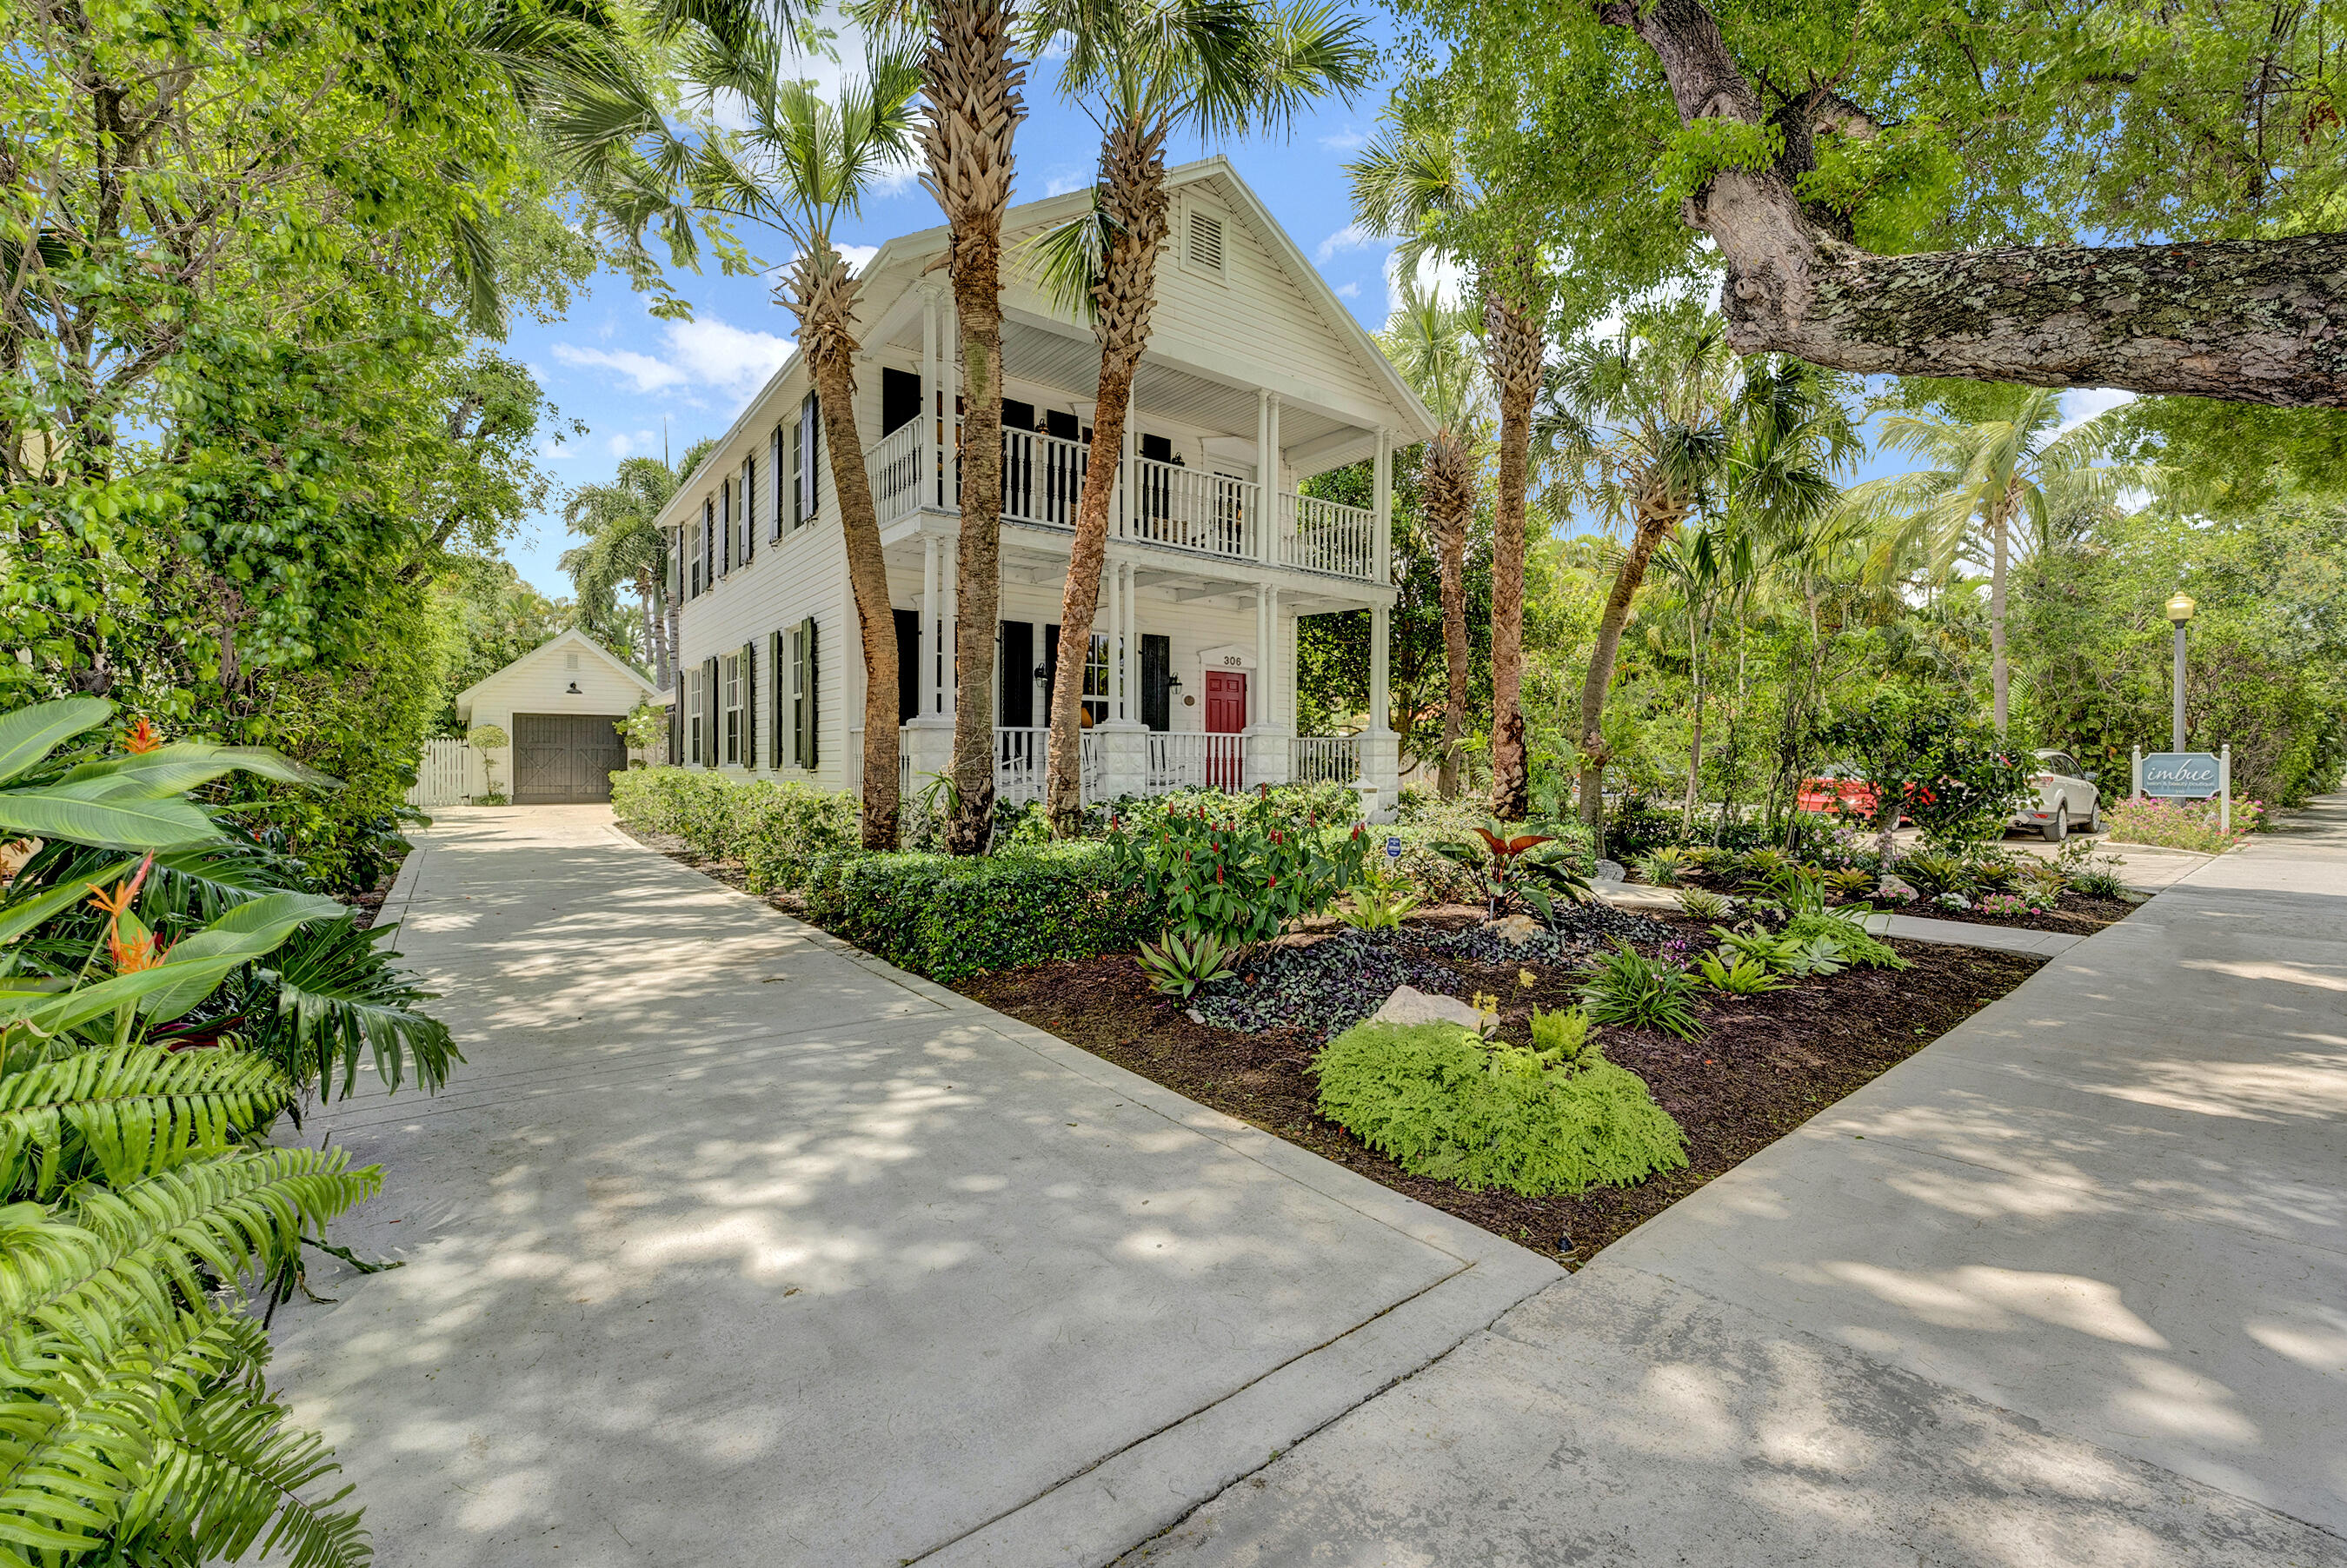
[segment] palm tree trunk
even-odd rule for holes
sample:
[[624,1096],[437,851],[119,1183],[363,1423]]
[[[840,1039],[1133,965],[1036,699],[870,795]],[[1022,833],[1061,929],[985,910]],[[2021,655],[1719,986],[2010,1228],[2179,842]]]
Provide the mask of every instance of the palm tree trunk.
[[955,664],[956,715],[951,766],[955,809],[943,832],[947,850],[957,855],[983,854],[991,838],[996,764],[995,686],[1001,502],[1001,225],[1011,181],[1013,136],[1024,108],[1017,89],[1024,72],[1009,56],[1010,5],[1002,0],[948,0],[930,8],[929,46],[924,63],[928,107],[923,129],[924,182],[948,219],[949,278],[958,313],[964,391],[959,453],[960,509]]
[[1471,658],[1466,610],[1465,561],[1467,537],[1473,507],[1473,473],[1471,460],[1458,435],[1445,428],[1426,445],[1421,467],[1424,502],[1438,555],[1446,671],[1446,697],[1437,786],[1443,799],[1455,798],[1460,793],[1460,749],[1465,734]]
[[1486,352],[1493,384],[1498,387],[1501,415],[1492,553],[1492,632],[1493,709],[1491,747],[1493,771],[1490,803],[1492,815],[1503,821],[1521,821],[1528,812],[1528,764],[1521,696],[1523,665],[1522,647],[1532,405],[1540,385],[1543,345],[1540,324],[1522,302],[1494,292],[1485,302]]
[[1579,813],[1590,831],[1594,846],[1601,854],[1604,847],[1603,773],[1608,759],[1602,725],[1604,705],[1633,597],[1642,583],[1653,554],[1681,514],[1681,508],[1659,498],[1641,504],[1630,549],[1618,570],[1601,616],[1581,702]]
[[2007,570],[2007,525],[2011,497],[2010,490],[1993,503],[1990,518],[1993,551],[1990,620],[1993,723],[1999,738],[2006,736],[2008,726],[2008,671],[2006,652]]
[[1705,692],[1701,658],[1704,628],[1703,618],[1690,608],[1690,671],[1693,712],[1689,752],[1689,773],[1683,794],[1682,837],[1691,835],[1693,812],[1698,798],[1704,729]]
[[1095,408],[1062,607],[1061,637],[1051,692],[1047,807],[1054,836],[1075,837],[1081,832],[1081,700],[1090,637],[1078,633],[1092,625],[1134,374],[1150,334],[1155,265],[1168,230],[1163,149],[1166,127],[1119,119],[1105,133],[1101,156],[1101,200],[1115,229],[1094,293],[1094,332],[1102,351]]
[[661,641],[656,607],[659,589],[657,578],[648,572],[639,578],[640,608],[648,660],[653,670],[656,688],[665,689],[665,651]]
[[799,341],[814,378],[858,622],[866,673],[859,841],[866,849],[891,850],[897,846],[900,808],[897,648],[880,532],[855,412],[856,391],[852,362],[858,346],[851,330],[857,288],[842,258],[826,246],[819,260],[808,253],[794,266],[786,305],[801,317]]

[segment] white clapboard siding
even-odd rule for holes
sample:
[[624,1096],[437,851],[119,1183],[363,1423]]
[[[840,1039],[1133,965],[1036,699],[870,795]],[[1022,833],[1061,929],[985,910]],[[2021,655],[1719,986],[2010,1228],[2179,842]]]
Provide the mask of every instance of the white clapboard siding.
[[479,765],[472,748],[459,738],[436,738],[429,741],[418,765],[418,779],[406,794],[407,804],[422,808],[462,804],[469,795],[481,792]]

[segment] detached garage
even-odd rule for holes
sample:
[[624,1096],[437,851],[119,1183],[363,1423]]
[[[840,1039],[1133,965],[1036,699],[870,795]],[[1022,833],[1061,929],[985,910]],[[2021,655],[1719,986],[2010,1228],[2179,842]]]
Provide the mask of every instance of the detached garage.
[[627,766],[626,753],[615,726],[641,702],[660,700],[651,683],[579,630],[570,629],[456,695],[457,717],[469,728],[496,724],[510,737],[511,748],[497,760],[499,778],[516,804],[602,802],[610,799],[610,774]]

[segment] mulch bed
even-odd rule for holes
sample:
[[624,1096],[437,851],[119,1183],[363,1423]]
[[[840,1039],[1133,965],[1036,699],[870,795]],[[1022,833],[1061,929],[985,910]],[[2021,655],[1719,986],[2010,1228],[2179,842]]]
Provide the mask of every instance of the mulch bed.
[[1922,901],[1903,908],[1880,905],[1894,913],[1926,918],[2088,936],[2127,917],[2139,906],[2122,899],[2087,897],[2065,892],[2055,909],[2041,914],[1996,916],[1972,910],[1954,909]]
[[[1534,1200],[1501,1191],[1471,1193],[1441,1181],[1414,1177],[1317,1114],[1310,1061],[1318,1041],[1302,1030],[1245,1035],[1194,1022],[1180,1004],[1152,993],[1129,956],[1062,962],[969,979],[955,988],[965,995],[1456,1216],[1573,1266],[1891,1067],[2034,972],[2041,959],[1927,943],[1892,943],[1912,966],[1902,972],[1858,969],[1758,998],[1711,997],[1703,1004],[1708,1032],[1692,1042],[1653,1031],[1604,1028],[1597,1033],[1608,1059],[1638,1073],[1688,1135],[1690,1166],[1625,1188]],[[1579,975],[1563,965],[1532,968],[1533,985],[1522,986],[1520,968],[1450,961],[1459,996],[1493,992],[1502,1007],[1501,1038],[1528,1044],[1530,1009],[1571,1006]]]
[[[953,987],[964,996],[1040,1028],[1143,1076],[1571,1267],[1887,1071],[2033,974],[2044,960],[2016,954],[1892,940],[1911,968],[1898,971],[1857,968],[1760,997],[1705,996],[1706,1034],[1692,1042],[1655,1031],[1606,1027],[1595,1031],[1608,1059],[1638,1073],[1687,1135],[1689,1165],[1624,1189],[1595,1189],[1578,1197],[1528,1198],[1502,1191],[1471,1193],[1445,1182],[1412,1176],[1316,1112],[1317,1087],[1308,1065],[1321,1040],[1302,1028],[1246,1034],[1193,1021],[1182,1003],[1153,993],[1129,954],[1061,962],[970,978]],[[1486,964],[1420,948],[1416,956],[1450,972],[1460,998],[1488,991],[1499,999],[1501,1039],[1529,1044],[1530,1011],[1573,1006],[1581,969],[1563,962]],[[742,866],[693,855],[680,838],[621,828],[650,848],[739,888]],[[1443,906],[1413,917],[1411,930],[1434,934],[1479,924],[1481,910]],[[1670,936],[1710,945],[1708,923],[1662,911],[1645,911]],[[1317,919],[1281,943],[1299,946],[1334,934],[1337,923]],[[784,912],[802,913],[797,898],[777,894],[765,900]]]

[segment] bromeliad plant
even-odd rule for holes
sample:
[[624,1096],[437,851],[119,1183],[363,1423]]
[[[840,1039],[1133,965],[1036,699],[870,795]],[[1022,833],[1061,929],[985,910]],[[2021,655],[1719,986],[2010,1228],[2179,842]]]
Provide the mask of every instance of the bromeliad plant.
[[[331,788],[333,782],[267,752],[186,742],[166,745],[142,723],[119,748],[82,740],[112,717],[112,703],[80,698],[0,716],[0,833],[33,841],[0,902],[0,1561],[205,1563],[257,1552],[312,1568],[367,1562],[358,1512],[301,1495],[337,1469],[320,1440],[290,1427],[261,1378],[268,1345],[243,1296],[298,1277],[302,1246],[323,1244],[327,1221],[380,1188],[378,1170],[351,1167],[343,1152],[270,1146],[265,1136],[314,1066],[373,1040],[379,1062],[404,1057],[434,1083],[456,1055],[445,1030],[383,997],[385,956],[332,898],[287,886],[273,856],[241,848],[189,794],[237,769],[282,782]],[[261,1037],[297,1050],[255,1049]]]
[[1204,985],[1233,977],[1236,971],[1231,967],[1232,950],[1210,932],[1184,933],[1168,929],[1158,945],[1143,944],[1137,950],[1137,961],[1155,991],[1188,999]]
[[1592,902],[1595,896],[1586,880],[1571,866],[1556,838],[1531,833],[1503,839],[1490,830],[1478,826],[1476,844],[1439,844],[1439,851],[1465,868],[1486,902],[1488,917],[1495,919],[1511,911],[1526,912],[1553,926],[1558,905]]

